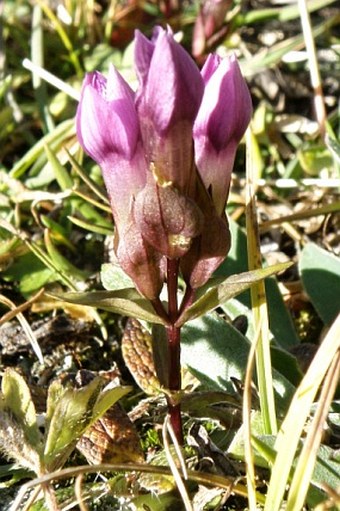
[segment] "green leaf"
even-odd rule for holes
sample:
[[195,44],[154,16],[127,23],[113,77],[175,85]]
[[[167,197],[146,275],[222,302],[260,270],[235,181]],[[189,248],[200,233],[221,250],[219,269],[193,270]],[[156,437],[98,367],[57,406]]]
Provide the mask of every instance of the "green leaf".
[[285,494],[286,486],[290,473],[290,468],[296,455],[297,449],[310,414],[310,410],[319,389],[321,383],[339,348],[340,320],[340,315],[332,326],[325,337],[299,386],[296,391],[291,401],[288,412],[286,414],[282,423],[275,442],[275,449],[277,452],[275,462],[272,467],[271,478],[269,483],[265,508],[266,511],[277,511],[281,508],[282,500]]
[[89,273],[79,269],[76,267],[67,259],[61,254],[52,241],[50,232],[47,228],[44,233],[45,247],[46,245],[47,252],[56,268],[61,272],[66,274],[70,276],[74,280],[78,280],[82,281],[86,279],[89,275]]
[[[235,392],[230,378],[234,377],[243,382],[249,353],[250,343],[243,335],[216,314],[212,313],[199,318],[183,326],[182,333],[182,363],[188,367],[198,379],[209,389],[224,390],[228,392]],[[274,387],[277,399],[278,408],[282,411],[288,406],[295,389],[291,383],[282,375],[273,369]]]
[[205,418],[210,418],[214,420],[218,420],[226,427],[234,430],[239,427],[242,421],[241,414],[241,398],[227,392],[213,390],[215,391],[198,391],[187,393],[186,392],[181,400],[181,408],[183,412],[185,412],[194,417]]
[[61,295],[55,295],[50,292],[50,295],[59,300],[63,300],[67,302],[94,307],[130,317],[132,317],[154,323],[164,324],[164,320],[155,313],[151,304],[148,300],[144,298],[133,288],[128,288],[115,291],[96,291],[85,293],[68,293]]
[[332,167],[333,160],[332,156],[327,147],[323,145],[310,145],[301,149],[297,151],[298,160],[302,168],[307,175],[315,176],[319,176],[322,169],[327,169]]
[[69,236],[70,236],[70,232],[64,228],[61,224],[55,221],[48,216],[41,214],[40,219],[43,226],[48,228],[50,232],[52,237],[60,243],[66,246],[74,253],[78,250],[75,248],[74,244],[70,241]]
[[[303,35],[299,35],[287,38],[271,46],[271,51],[269,52],[263,49],[254,54],[251,59],[240,62],[243,75],[249,77],[280,62],[283,56],[290,51],[299,49],[303,43]],[[313,37],[315,38],[327,32],[333,25],[338,23],[338,15],[330,16],[323,22],[313,27]]]
[[106,236],[108,236],[112,235],[112,226],[109,228],[105,226],[101,225],[97,223],[93,224],[94,223],[87,222],[76,217],[69,215],[68,218],[73,224],[78,226],[87,231]]
[[19,288],[22,295],[26,297],[42,288],[46,283],[57,279],[58,275],[52,270],[44,265],[31,251],[17,258],[15,262],[6,270],[2,274],[4,280],[15,281],[19,281]]
[[314,244],[310,243],[303,248],[300,259],[300,269],[303,285],[314,306],[324,323],[327,325],[331,324],[340,310],[340,259]]
[[99,418],[115,403],[124,396],[132,390],[132,387],[126,386],[114,387],[110,384],[108,384],[99,395],[95,404],[93,408],[92,415],[91,424],[95,422]]
[[[96,400],[102,385],[102,378],[96,378],[86,386],[79,389],[68,388],[62,389],[53,388],[53,397],[48,399],[48,407],[52,406],[53,411],[47,409],[47,415],[50,419],[48,425],[44,454],[44,461],[48,470],[55,470],[62,466],[74,448],[77,441],[86,428],[92,416],[92,408]],[[58,397],[57,403],[53,400]]]
[[45,463],[49,470],[54,470],[61,467],[74,448],[76,443],[81,435],[118,400],[132,389],[129,387],[110,387],[110,384],[101,391],[103,383],[102,378],[98,377],[92,380],[89,384],[81,388],[64,388],[60,382],[56,382],[51,385],[48,396],[46,417],[47,423],[47,435],[44,456]]
[[133,287],[133,282],[131,278],[126,274],[118,264],[110,263],[106,263],[101,266],[101,271],[100,276],[102,284],[105,289],[110,291],[114,291]]
[[[325,483],[336,491],[340,482],[340,464],[336,457],[336,451],[330,447],[321,445],[319,449],[314,470],[311,480],[311,484],[307,496],[307,502],[312,510],[325,499],[325,493],[320,489]],[[275,440],[275,436],[262,435],[259,430],[254,433],[261,435],[257,437],[254,436],[252,440],[256,450],[260,456],[255,452],[255,458],[259,466],[269,466],[274,463],[276,456],[276,452],[274,448]],[[235,438],[227,451],[240,459],[243,459],[242,442],[242,434],[237,439]],[[289,476],[289,480],[291,480],[297,461],[296,457],[291,466]]]
[[222,283],[211,288],[196,300],[184,313],[179,319],[178,324],[182,325],[186,322],[202,315],[207,312],[211,311],[221,304],[243,292],[251,287],[251,285],[267,277],[285,270],[293,263],[281,263],[270,267],[254,270],[231,276],[225,279]]
[[[252,10],[245,10],[245,12],[238,15],[236,19],[237,25],[241,24],[241,26],[248,25],[248,24],[253,25],[257,23],[272,20],[277,20],[282,23],[283,22],[295,19],[300,17],[298,5],[294,4],[290,4],[284,7],[256,9]],[[335,0],[309,0],[308,5],[308,11],[311,13],[317,10],[335,2]]]
[[311,509],[313,509],[321,502],[325,499],[325,494],[320,490],[320,486],[327,485],[336,492],[340,484],[340,461],[335,459],[336,453],[331,447],[321,445],[318,454],[311,482],[312,482],[312,486],[309,491],[307,497],[307,502]]
[[[261,467],[268,468],[275,457],[275,452],[273,446],[276,438],[270,435],[266,435],[266,438],[271,439],[271,442],[266,450],[258,448],[257,439],[257,435],[264,436],[264,426],[261,412],[256,411],[251,414],[251,432],[256,450],[254,450],[254,456],[256,465]],[[244,442],[245,436],[244,427],[242,424],[234,436],[228,448],[228,453],[239,460],[245,461],[245,446]],[[267,444],[263,445],[267,447]]]
[[[302,374],[296,358],[285,349],[273,342],[271,344],[271,357],[272,365],[289,381],[295,386],[299,384],[302,378]],[[254,339],[256,335],[253,323],[253,318],[252,311],[236,299],[232,299],[221,305],[221,308],[232,321],[241,315],[246,317],[248,323],[247,330],[244,334],[249,339]]]
[[4,374],[2,382],[3,405],[10,410],[24,433],[26,439],[33,448],[37,451],[42,439],[36,420],[36,412],[29,388],[23,377],[13,368],[7,368]]
[[337,162],[340,163],[340,143],[334,138],[328,134],[327,134],[325,138],[325,142],[329,150]]

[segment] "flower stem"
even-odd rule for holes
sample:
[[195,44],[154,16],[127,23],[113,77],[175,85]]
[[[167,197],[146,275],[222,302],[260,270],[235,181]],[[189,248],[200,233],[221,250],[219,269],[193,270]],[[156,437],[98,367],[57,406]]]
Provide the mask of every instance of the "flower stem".
[[[168,313],[170,325],[166,328],[168,341],[168,382],[169,390],[176,392],[181,389],[180,345],[180,328],[175,326],[178,316],[178,302],[177,295],[179,264],[179,259],[168,259],[167,264],[168,305]],[[183,444],[183,437],[181,415],[180,404],[174,401],[170,396],[168,399],[168,408],[170,417],[170,421],[179,444]]]

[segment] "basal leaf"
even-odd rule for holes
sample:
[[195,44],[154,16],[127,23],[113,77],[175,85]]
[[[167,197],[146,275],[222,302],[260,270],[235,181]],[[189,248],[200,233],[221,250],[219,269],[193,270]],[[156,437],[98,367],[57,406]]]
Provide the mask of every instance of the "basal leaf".
[[52,384],[49,390],[46,419],[47,435],[44,456],[47,467],[51,470],[61,467],[74,448],[80,436],[118,400],[130,391],[130,387],[112,387],[108,385],[101,391],[103,383],[102,378],[94,378],[91,382],[83,387],[79,388],[64,387],[59,381]]
[[2,382],[3,405],[12,413],[18,424],[24,433],[26,439],[34,449],[38,449],[42,438],[36,420],[36,412],[29,388],[23,377],[13,368],[7,368],[4,374]]
[[[228,392],[234,392],[231,377],[243,382],[249,353],[250,343],[243,335],[216,314],[212,313],[199,318],[185,325],[182,330],[182,363],[190,369],[199,381],[203,383],[207,389],[224,390]],[[282,411],[286,409],[289,404],[295,389],[293,385],[280,373],[273,369],[274,386],[278,408]]]
[[[79,389],[69,388],[60,389],[53,394],[53,398],[48,400],[48,404],[53,410],[47,410],[47,415],[49,419],[44,455],[44,461],[49,470],[54,470],[62,466],[73,449],[77,440],[89,424],[93,414],[93,407],[99,394],[102,383],[101,378],[96,378],[87,385]],[[57,403],[53,402],[56,397],[58,399]]]
[[110,384],[108,384],[99,395],[95,404],[93,408],[92,415],[91,424],[100,417],[115,403],[125,395],[131,391],[133,387],[124,386],[114,387],[110,387]]
[[333,321],[340,310],[340,260],[336,257],[325,250],[312,243],[308,243],[303,249],[300,260],[300,268],[303,285],[313,304],[324,323],[328,325]]

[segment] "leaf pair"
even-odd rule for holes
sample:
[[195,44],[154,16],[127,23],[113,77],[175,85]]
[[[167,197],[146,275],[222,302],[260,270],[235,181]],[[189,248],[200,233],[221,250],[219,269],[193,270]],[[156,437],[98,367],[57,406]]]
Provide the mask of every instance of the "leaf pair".
[[[270,267],[242,273],[225,278],[212,279],[204,286],[200,289],[196,300],[190,307],[186,309],[177,322],[177,326],[181,326],[185,323],[213,310],[220,305],[251,287],[254,283],[287,269],[292,263],[282,263]],[[102,291],[96,291],[85,293],[67,293],[58,298],[62,298],[64,301],[98,308],[119,314],[147,321],[151,323],[166,324],[165,320],[156,314],[152,306],[151,302],[141,296],[135,289],[128,287],[120,288],[119,284],[117,289]],[[114,276],[107,277],[104,273],[104,278],[106,282],[110,282],[112,286],[115,286]],[[117,281],[121,283],[121,276],[117,268]],[[105,272],[110,271],[107,264],[105,266]]]

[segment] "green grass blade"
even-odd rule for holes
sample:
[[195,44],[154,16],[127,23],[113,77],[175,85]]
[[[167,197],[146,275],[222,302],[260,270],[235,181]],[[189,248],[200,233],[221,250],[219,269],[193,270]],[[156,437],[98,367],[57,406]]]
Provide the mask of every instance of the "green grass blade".
[[63,165],[60,162],[51,149],[47,143],[45,146],[45,150],[48,160],[52,167],[58,183],[60,187],[63,191],[73,188],[73,181]]
[[44,152],[47,143],[53,151],[62,144],[64,140],[75,135],[74,119],[70,119],[63,122],[57,126],[54,130],[43,137],[29,150],[23,156],[13,167],[9,174],[10,177],[18,179],[25,173],[27,169],[31,167]]
[[[304,39],[302,35],[298,35],[284,40],[272,46],[270,50],[266,49],[255,54],[247,61],[243,60],[240,62],[243,74],[247,77],[250,77],[259,72],[275,65],[279,63],[284,55],[290,51],[300,49],[304,47]],[[313,35],[314,39],[325,33],[333,26],[337,25],[340,21],[340,15],[335,15],[313,28]]]
[[105,236],[112,236],[113,232],[113,225],[111,229],[107,227],[98,225],[80,220],[79,218],[72,216],[68,216],[68,219],[74,224],[78,226],[87,231],[95,233],[104,235]]
[[[299,17],[299,8],[294,4],[285,7],[262,9],[258,9],[250,10],[242,15],[238,15],[236,22],[237,26],[252,25],[261,22],[272,20],[276,20],[282,22],[290,21]],[[337,0],[308,0],[308,11],[311,13],[317,10],[325,7],[335,2]]]

